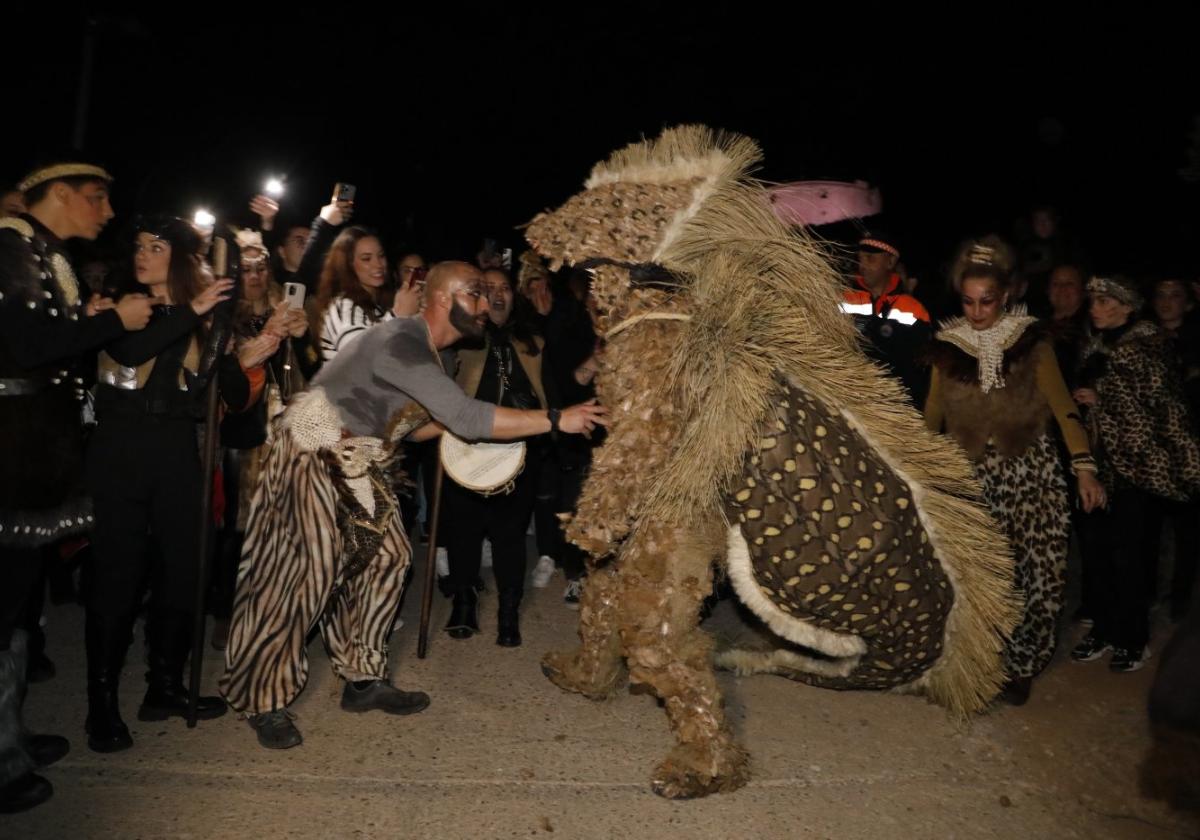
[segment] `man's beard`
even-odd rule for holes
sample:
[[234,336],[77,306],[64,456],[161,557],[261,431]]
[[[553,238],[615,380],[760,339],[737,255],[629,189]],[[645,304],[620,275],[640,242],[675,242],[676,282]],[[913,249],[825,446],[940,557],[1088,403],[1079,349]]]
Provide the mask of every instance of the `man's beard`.
[[465,337],[476,339],[481,337],[483,333],[483,325],[454,299],[450,310],[449,317],[450,324]]

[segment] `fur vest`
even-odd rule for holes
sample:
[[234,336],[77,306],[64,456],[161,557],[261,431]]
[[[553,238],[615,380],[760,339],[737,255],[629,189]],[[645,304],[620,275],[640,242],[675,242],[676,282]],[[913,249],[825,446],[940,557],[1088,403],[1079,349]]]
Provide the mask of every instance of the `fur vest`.
[[943,341],[935,341],[929,351],[929,360],[940,372],[946,432],[957,441],[972,460],[980,460],[990,439],[1003,457],[1018,457],[1045,432],[1052,417],[1051,407],[1037,386],[1035,347],[1049,339],[1042,325],[1034,324],[1026,328],[1013,345],[1004,352],[1002,368],[1005,385],[984,393],[979,384],[979,364],[977,359],[958,347]]

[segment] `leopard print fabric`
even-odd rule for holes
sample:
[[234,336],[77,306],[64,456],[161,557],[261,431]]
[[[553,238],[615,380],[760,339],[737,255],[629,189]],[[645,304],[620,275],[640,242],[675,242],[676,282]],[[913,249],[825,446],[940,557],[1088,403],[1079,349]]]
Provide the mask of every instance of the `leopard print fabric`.
[[1122,487],[1134,486],[1165,498],[1182,501],[1200,491],[1200,447],[1193,432],[1182,390],[1182,376],[1173,370],[1165,338],[1156,325],[1140,321],[1123,333],[1111,348],[1099,337],[1087,348],[1084,367],[1100,373],[1095,386],[1099,401],[1088,415],[1095,446],[1100,450],[1101,478],[1110,493]]
[[1051,438],[1044,433],[1023,453],[1014,457],[1004,457],[991,442],[987,446],[982,459],[972,464],[982,487],[984,500],[1008,536],[1014,555],[1014,584],[1025,596],[1025,607],[1020,623],[1011,636],[1005,650],[1006,670],[1010,677],[1033,677],[1049,663],[1056,645],[1056,624],[1063,605],[1069,537],[1069,497],[1057,449]]

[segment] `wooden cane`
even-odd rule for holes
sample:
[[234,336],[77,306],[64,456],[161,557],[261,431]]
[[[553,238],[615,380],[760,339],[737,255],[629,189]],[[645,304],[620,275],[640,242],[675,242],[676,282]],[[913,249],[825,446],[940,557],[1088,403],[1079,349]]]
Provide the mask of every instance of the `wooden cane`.
[[436,558],[438,530],[444,473],[444,467],[439,452],[434,485],[434,496],[430,513],[432,520],[429,530],[426,571],[420,616],[417,655],[420,660],[427,656],[432,603],[436,574]]

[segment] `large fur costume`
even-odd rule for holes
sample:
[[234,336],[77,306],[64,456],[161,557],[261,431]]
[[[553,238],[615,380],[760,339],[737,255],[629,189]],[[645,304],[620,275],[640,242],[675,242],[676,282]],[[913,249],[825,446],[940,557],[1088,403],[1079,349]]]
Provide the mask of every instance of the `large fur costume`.
[[918,691],[960,715],[983,709],[1004,681],[1000,650],[1018,615],[1006,542],[980,504],[969,464],[953,444],[928,432],[897,386],[864,357],[851,322],[838,312],[839,282],[819,246],[774,218],[764,187],[747,175],[760,156],[754,141],[690,125],[623,149],[595,168],[583,192],[531,222],[526,237],[554,268],[566,263],[591,267],[599,333],[608,337],[596,383],[613,419],[567,534],[596,559],[582,599],[579,650],[545,657],[543,668],[556,685],[599,699],[622,687],[625,674],[661,697],[679,744],[654,773],[653,788],[667,797],[687,797],[736,788],[748,778],[747,756],[729,732],[712,668],[711,641],[698,627],[699,602],[711,591],[714,560],[725,564],[737,594],[782,640],[776,652],[724,652],[716,662],[744,673],[769,671],[820,685]]

